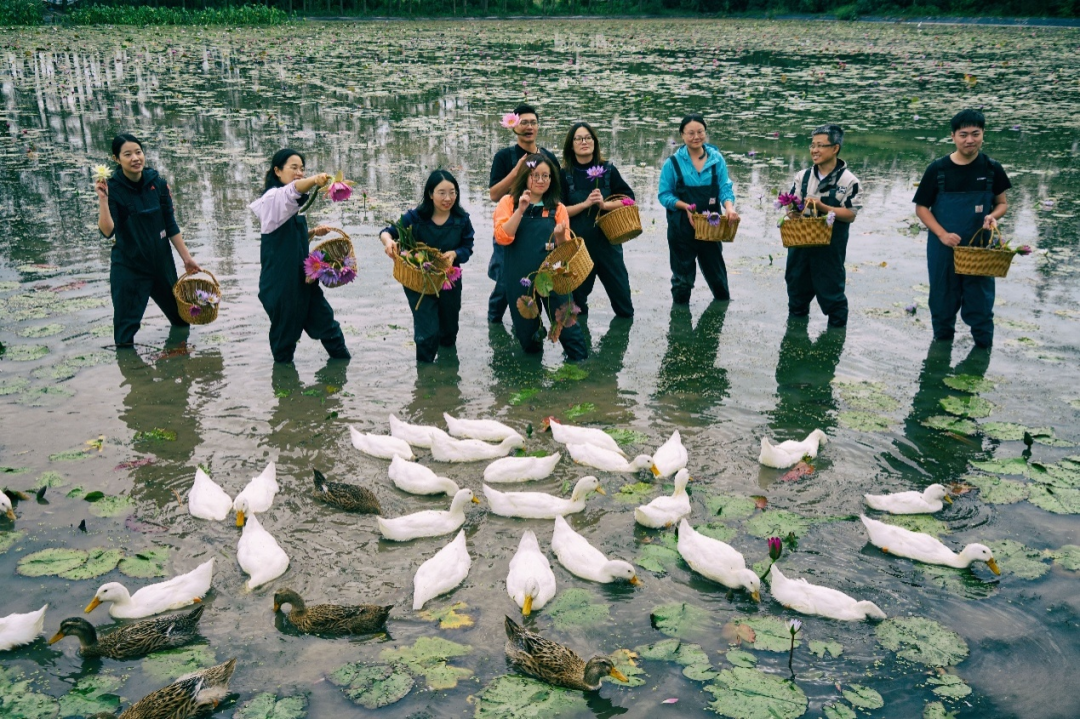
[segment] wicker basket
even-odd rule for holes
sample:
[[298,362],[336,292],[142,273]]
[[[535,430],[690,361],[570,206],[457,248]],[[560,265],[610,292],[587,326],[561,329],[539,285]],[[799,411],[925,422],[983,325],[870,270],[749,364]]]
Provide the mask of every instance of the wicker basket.
[[789,213],[780,226],[780,232],[783,246],[787,248],[797,247],[828,246],[831,242],[832,228],[827,222],[827,218],[819,216],[816,205],[811,208],[812,216],[805,216],[797,212]]
[[582,284],[594,267],[594,263],[585,245],[584,240],[576,235],[571,230],[570,235],[571,239],[559,245],[547,255],[540,269],[546,269],[558,262],[561,262],[569,268],[569,273],[553,275],[553,284],[555,293],[563,295],[571,293]]
[[[621,207],[606,213],[602,210],[598,213],[596,221],[610,244],[615,245],[622,244],[641,235],[643,231],[638,206],[635,204]],[[628,196],[618,194],[607,197],[605,201],[620,200]]]
[[716,225],[710,224],[705,214],[694,212],[693,217],[693,222],[696,240],[715,242],[733,242],[739,226],[740,220],[728,221],[726,214],[722,214],[720,222]]
[[215,294],[220,300],[221,294],[220,286],[214,275],[208,271],[204,270],[196,273],[186,273],[180,277],[173,287],[173,293],[179,313],[184,320],[190,324],[203,325],[213,322],[218,316],[218,304],[213,304],[206,306],[195,306],[196,290],[203,290]]
[[[343,262],[347,257],[351,257],[355,267],[356,257],[353,244],[350,238],[343,230],[330,227],[330,231],[340,236],[334,237],[324,237],[311,239],[310,252],[321,251],[324,255],[324,259],[337,263]],[[348,283],[342,282],[322,283],[326,288],[335,288]],[[319,281],[305,276],[305,280],[309,285]]]
[[432,262],[436,267],[438,271],[428,273],[404,260],[399,254],[394,257],[393,277],[400,283],[407,288],[423,295],[438,295],[446,279],[445,273],[451,265],[442,256],[441,252],[422,243],[417,243],[416,248],[420,250],[426,250],[431,252]]
[[[954,269],[956,274],[1002,278],[1006,277],[1015,253],[1011,250],[995,248],[991,245],[1003,245],[999,229],[995,227],[988,232],[983,228],[978,231],[967,246],[958,246],[954,248]],[[983,238],[985,232],[988,236]]]

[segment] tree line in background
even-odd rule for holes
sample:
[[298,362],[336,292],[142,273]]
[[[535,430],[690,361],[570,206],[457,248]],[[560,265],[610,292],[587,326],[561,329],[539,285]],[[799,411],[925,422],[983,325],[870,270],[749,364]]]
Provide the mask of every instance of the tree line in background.
[[923,16],[946,15],[972,17],[995,16],[1028,17],[1080,17],[1080,0],[625,0],[619,3],[614,0],[257,0],[249,3],[242,0],[0,0],[0,25],[41,25],[48,13],[52,21],[76,25],[109,24],[142,25],[154,24],[229,25],[235,26],[272,25],[286,22],[294,16],[470,17],[536,15],[742,15],[822,14],[852,20],[860,16]]

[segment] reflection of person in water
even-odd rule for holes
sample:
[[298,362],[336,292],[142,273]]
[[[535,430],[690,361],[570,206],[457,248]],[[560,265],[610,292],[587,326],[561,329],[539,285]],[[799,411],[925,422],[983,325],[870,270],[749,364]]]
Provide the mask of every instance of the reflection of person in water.
[[416,379],[412,399],[398,415],[400,419],[413,423],[445,427],[443,413],[457,414],[462,404],[460,385],[461,380],[456,354],[456,348],[441,348],[438,363],[418,363]]
[[[583,395],[579,401],[588,401],[597,405],[597,416],[602,416],[606,422],[613,424],[631,422],[634,417],[627,402],[620,401],[618,377],[623,368],[625,356],[629,346],[630,334],[633,324],[633,319],[615,316],[612,320],[585,367],[589,373],[588,378],[583,382],[587,387],[587,397]],[[587,343],[591,345],[592,341],[587,324],[583,323],[583,329]]]
[[697,326],[693,328],[691,311],[686,305],[675,303],[671,308],[667,350],[661,364],[655,396],[674,404],[680,412],[700,413],[725,398],[730,387],[726,369],[716,366],[720,338],[728,303],[713,301],[704,311],[698,321]]
[[810,339],[807,318],[789,318],[786,332],[782,341],[775,375],[777,386],[777,403],[771,417],[770,428],[774,436],[802,438],[816,428],[828,432],[835,424],[836,404],[833,395],[832,381],[845,344],[846,330],[838,328],[831,328],[821,333],[815,341]]
[[[305,388],[294,363],[275,363],[272,370],[271,383],[277,402],[270,418],[270,431],[262,442],[275,448],[281,453],[302,448],[316,448],[324,444],[328,430],[331,434],[338,431],[329,429],[340,407],[340,394],[346,382],[348,364],[331,358],[324,367],[315,373],[315,384]],[[283,463],[284,459],[279,456],[278,463]]]

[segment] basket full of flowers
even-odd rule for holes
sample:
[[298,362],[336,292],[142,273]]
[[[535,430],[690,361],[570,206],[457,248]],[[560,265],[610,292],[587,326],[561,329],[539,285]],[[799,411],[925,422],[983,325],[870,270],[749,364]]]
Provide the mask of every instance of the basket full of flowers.
[[446,259],[441,251],[416,240],[413,234],[411,226],[406,227],[399,221],[394,223],[398,237],[398,251],[394,257],[393,277],[405,287],[420,294],[421,298],[417,301],[417,308],[425,296],[439,296],[441,291],[452,289],[454,285],[461,277],[461,269]]
[[733,242],[739,226],[740,220],[729,220],[725,213],[707,211],[697,213],[695,205],[690,205],[691,209],[696,240],[716,242]]
[[995,224],[990,230],[980,229],[973,237],[968,245],[953,247],[955,274],[1002,278],[1006,277],[1014,255],[1026,256],[1033,251],[1027,244],[1013,249],[1003,237]]
[[836,214],[832,212],[820,217],[816,203],[811,206],[809,217],[803,213],[807,204],[794,193],[780,193],[773,206],[785,212],[778,223],[782,241],[784,247],[828,246],[831,242],[832,229]]
[[186,273],[178,279],[173,288],[173,294],[181,317],[190,324],[199,325],[209,324],[217,319],[221,293],[220,286],[214,275],[208,271],[203,270],[193,273]]
[[356,278],[357,262],[352,241],[343,230],[336,228],[327,228],[334,236],[324,236],[318,239],[312,238],[309,255],[304,262],[305,281],[309,284],[319,283],[328,288],[336,288],[352,282]]

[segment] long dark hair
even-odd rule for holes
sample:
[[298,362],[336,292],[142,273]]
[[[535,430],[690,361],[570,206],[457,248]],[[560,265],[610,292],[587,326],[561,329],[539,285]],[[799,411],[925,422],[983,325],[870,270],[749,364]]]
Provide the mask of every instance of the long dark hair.
[[576,155],[574,152],[574,136],[578,129],[584,128],[588,131],[592,138],[593,142],[593,151],[591,165],[603,165],[605,161],[602,154],[598,137],[595,131],[589,123],[580,121],[573,124],[567,134],[564,141],[563,150],[564,159],[566,166],[572,170],[576,161]]
[[289,159],[294,156],[298,156],[303,164],[305,161],[303,154],[290,148],[283,148],[274,154],[271,161],[271,167],[266,173],[264,185],[264,193],[271,189],[284,186],[274,170],[282,170]]
[[460,206],[460,189],[456,178],[446,170],[438,169],[430,174],[425,184],[421,201],[417,208],[417,214],[426,219],[431,219],[434,213],[434,203],[432,197],[436,187],[443,181],[448,181],[453,185],[455,193],[455,201],[450,210],[450,215],[463,216],[469,214]]
[[561,190],[560,173],[554,162],[543,153],[535,153],[527,156],[525,162],[521,167],[511,186],[510,193],[516,206],[527,186],[528,178],[532,171],[542,163],[549,167],[550,181],[548,189],[541,199],[545,208],[551,211],[556,209],[561,197]]
[[115,136],[112,141],[111,148],[112,154],[115,158],[119,158],[120,153],[124,144],[131,142],[137,144],[143,150],[143,142],[130,133],[120,133]]

